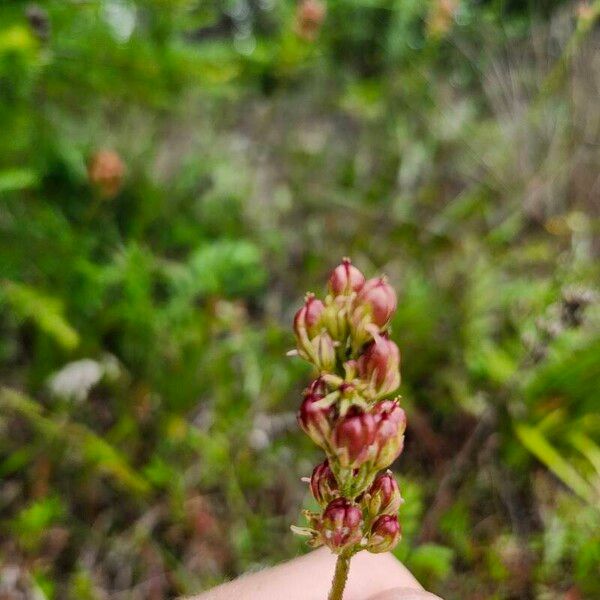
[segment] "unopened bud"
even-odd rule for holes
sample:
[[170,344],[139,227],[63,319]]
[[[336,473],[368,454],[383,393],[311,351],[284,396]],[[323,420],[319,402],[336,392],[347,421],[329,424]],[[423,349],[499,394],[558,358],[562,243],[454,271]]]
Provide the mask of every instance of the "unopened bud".
[[311,491],[316,501],[320,504],[324,506],[339,496],[339,491],[336,479],[329,465],[329,461],[327,459],[315,467],[311,476],[310,485]]
[[325,392],[324,384],[321,379],[317,379],[310,386],[306,393],[297,415],[297,419],[300,426],[315,443],[325,450],[328,447],[331,430],[332,408],[322,408],[314,405],[325,397]]
[[100,150],[93,155],[88,165],[88,177],[91,184],[98,189],[101,196],[108,199],[112,198],[117,195],[121,187],[125,171],[125,167],[118,153],[112,150]]
[[391,393],[397,389],[400,383],[400,374],[399,370],[400,362],[400,353],[396,344],[385,336],[375,335],[374,340],[366,348],[364,352],[359,358],[357,362],[360,377],[368,382],[374,394],[375,398],[379,398]]
[[348,334],[348,306],[344,296],[337,296],[328,302],[322,314],[321,321],[322,326],[327,330],[333,339],[345,345]]
[[361,411],[358,407],[353,407],[346,415],[338,420],[333,433],[333,442],[334,450],[337,454],[341,466],[345,468],[357,468],[365,462],[369,457],[369,449],[375,438],[375,428],[376,428],[374,416],[370,413]]
[[361,271],[352,265],[349,258],[344,258],[341,264],[334,269],[329,279],[329,289],[332,294],[336,296],[341,295],[348,295],[353,292],[358,292],[363,286],[365,282],[365,278]]
[[294,317],[294,332],[296,335],[296,342],[298,346],[298,354],[307,360],[313,363],[318,363],[315,346],[319,343],[317,342],[313,345],[312,341],[317,335],[321,327],[321,318],[324,307],[323,303],[315,298],[314,294],[307,294],[303,304]]
[[312,362],[316,362],[315,350],[311,340],[319,333],[321,326],[321,318],[324,308],[323,302],[315,298],[314,294],[309,293],[306,296],[304,305],[298,310],[294,318],[293,326],[296,337],[299,354],[304,358]]
[[373,409],[373,414],[375,422],[375,445],[374,468],[381,469],[388,467],[399,455],[403,449],[404,439],[404,434],[406,427],[406,416],[404,410],[399,406],[397,401],[386,400],[376,404]]
[[296,31],[299,36],[308,41],[313,41],[316,37],[318,33],[326,14],[326,5],[319,0],[302,0],[298,6],[296,17]]
[[447,33],[452,26],[456,12],[461,0],[435,0],[430,5],[429,14],[427,15],[426,24],[427,33],[434,38],[438,38]]
[[366,496],[367,502],[366,502],[369,512],[373,517],[384,514],[396,515],[400,507],[403,502],[398,485],[390,471],[378,475],[369,489]]
[[321,372],[325,372],[334,370],[336,361],[335,347],[331,336],[326,332],[322,332],[310,341],[313,348],[313,358],[315,365]]
[[380,553],[389,551],[394,548],[401,536],[401,528],[396,516],[390,515],[382,515],[376,519],[372,526],[371,531],[367,545],[367,550],[373,553]]
[[320,317],[324,307],[323,303],[311,293],[307,293],[304,305],[298,310],[294,318],[294,330],[297,337],[300,337],[305,334],[310,339],[318,333],[320,327],[319,324]]
[[384,277],[367,280],[358,294],[355,305],[359,312],[366,310],[370,317],[372,322],[379,327],[383,327],[387,325],[397,307],[397,301],[395,292]]
[[325,509],[318,527],[322,540],[333,552],[338,553],[343,550],[358,543],[362,537],[362,512],[358,506],[343,498],[337,498],[330,502]]

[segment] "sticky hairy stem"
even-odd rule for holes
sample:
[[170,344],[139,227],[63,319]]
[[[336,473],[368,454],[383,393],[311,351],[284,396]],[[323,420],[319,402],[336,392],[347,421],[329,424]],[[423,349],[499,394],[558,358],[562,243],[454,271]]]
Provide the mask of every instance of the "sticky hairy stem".
[[344,589],[347,581],[349,570],[351,555],[342,553],[338,556],[331,588],[328,598],[328,600],[342,600]]

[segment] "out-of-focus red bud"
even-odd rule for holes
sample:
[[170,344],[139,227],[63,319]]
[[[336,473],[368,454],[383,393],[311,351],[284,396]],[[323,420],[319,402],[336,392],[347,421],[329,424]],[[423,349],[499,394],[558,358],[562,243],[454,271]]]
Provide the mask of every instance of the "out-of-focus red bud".
[[338,553],[348,547],[356,544],[362,539],[362,512],[358,506],[343,498],[337,498],[330,502],[325,509],[318,527],[320,533],[323,541],[333,552]]
[[91,184],[96,187],[102,197],[109,199],[117,195],[121,187],[125,171],[124,163],[118,153],[112,150],[100,150],[91,157],[88,166],[88,177]]
[[298,339],[304,335],[311,339],[318,333],[320,317],[324,309],[324,304],[311,293],[307,293],[304,305],[298,310],[294,318],[294,331]]
[[356,299],[356,306],[360,312],[361,307],[367,307],[370,316],[373,323],[379,327],[384,327],[389,321],[396,309],[397,305],[396,294],[385,277],[381,277],[367,280],[361,289]]
[[399,540],[401,535],[401,528],[396,515],[382,515],[373,523],[367,546],[367,550],[373,553],[380,553],[389,551],[395,547]]
[[376,404],[372,410],[375,423],[375,446],[376,450],[374,458],[374,468],[381,469],[388,467],[402,452],[404,441],[404,434],[406,427],[406,415],[403,409],[399,406],[397,401],[386,400]]
[[326,5],[319,0],[302,0],[298,5],[296,16],[296,31],[299,36],[308,41],[314,41],[324,20],[326,13]]
[[333,413],[332,407],[324,408],[315,407],[315,404],[325,396],[325,389],[324,384],[321,379],[317,379],[310,386],[306,393],[297,415],[297,419],[300,426],[315,443],[324,449],[328,448],[331,429],[331,424]]
[[315,467],[312,474],[310,484],[311,491],[318,503],[324,506],[339,496],[339,491],[336,479],[329,465],[329,461],[327,459]]
[[365,462],[369,456],[369,449],[375,438],[376,423],[373,414],[364,412],[354,406],[343,418],[339,419],[335,427],[332,438],[334,450],[337,454],[341,466],[345,468],[357,468]]
[[455,14],[460,4],[460,0],[434,0],[430,5],[429,14],[427,15],[426,24],[427,33],[431,36],[437,38],[442,36],[448,32],[452,26]]
[[398,485],[390,471],[378,475],[369,489],[368,494],[367,508],[373,517],[383,514],[396,515],[400,507],[403,502]]
[[384,336],[376,335],[373,342],[368,345],[363,353],[359,358],[357,362],[360,377],[368,382],[374,389],[376,399],[377,398],[384,396],[396,390],[400,383],[400,353],[396,344]]
[[331,293],[336,296],[341,295],[347,295],[353,292],[358,292],[363,286],[365,282],[365,278],[361,271],[352,265],[349,258],[344,258],[341,264],[334,269],[329,279],[329,288]]

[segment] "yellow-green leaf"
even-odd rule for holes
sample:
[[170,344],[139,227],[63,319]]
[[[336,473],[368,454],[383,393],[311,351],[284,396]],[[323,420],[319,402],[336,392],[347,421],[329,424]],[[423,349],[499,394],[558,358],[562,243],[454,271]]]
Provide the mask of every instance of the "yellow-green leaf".
[[572,489],[580,498],[591,504],[595,503],[595,492],[589,483],[565,460],[557,449],[553,447],[539,430],[526,424],[517,424],[515,427],[516,434],[525,447],[566,485]]

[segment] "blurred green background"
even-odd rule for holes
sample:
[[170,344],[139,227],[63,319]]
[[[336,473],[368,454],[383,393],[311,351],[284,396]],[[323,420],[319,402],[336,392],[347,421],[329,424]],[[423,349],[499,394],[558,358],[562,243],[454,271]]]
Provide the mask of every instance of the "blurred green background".
[[293,344],[290,321],[306,290],[322,292],[329,270],[346,254],[370,276],[385,271],[400,295],[392,334],[402,350],[402,397],[410,419],[406,450],[395,466],[406,501],[400,513],[405,535],[396,553],[424,583],[447,600],[502,598],[579,599],[600,597],[600,330],[598,221],[600,202],[600,2],[481,0],[244,0],[56,0],[34,3],[11,0],[0,8],[0,599],[160,599],[198,592],[245,571],[276,563],[307,550],[288,528],[310,502],[301,477],[309,474],[320,453],[297,428],[294,414],[310,371],[301,361],[284,357]]

